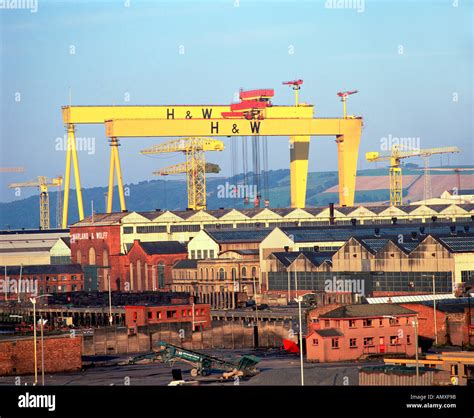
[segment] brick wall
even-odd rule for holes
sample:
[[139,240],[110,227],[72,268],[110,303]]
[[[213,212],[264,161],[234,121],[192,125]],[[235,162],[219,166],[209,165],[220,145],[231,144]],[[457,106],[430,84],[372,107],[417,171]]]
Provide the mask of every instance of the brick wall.
[[[426,306],[422,304],[414,303],[399,304],[406,308],[414,311],[418,313],[418,330],[419,336],[435,340],[434,311],[432,306]],[[438,344],[446,344],[448,341],[448,330],[446,324],[446,314],[438,310],[436,312],[436,316],[438,340]]]
[[[68,337],[45,337],[44,341],[45,345],[44,348],[45,372],[49,373],[80,370],[82,366],[82,337],[72,338]],[[34,374],[34,354],[33,337],[14,340],[11,339],[0,342],[0,375],[11,375]],[[38,373],[41,374],[41,342],[38,337],[37,346],[37,361]]]

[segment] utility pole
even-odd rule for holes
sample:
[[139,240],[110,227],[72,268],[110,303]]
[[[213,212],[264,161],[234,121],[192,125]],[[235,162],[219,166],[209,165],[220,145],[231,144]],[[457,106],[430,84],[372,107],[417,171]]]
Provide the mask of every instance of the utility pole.
[[36,322],[36,299],[34,296],[33,298],[29,298],[33,306],[33,317],[34,337],[34,384],[36,387],[38,375],[37,370],[37,343]]

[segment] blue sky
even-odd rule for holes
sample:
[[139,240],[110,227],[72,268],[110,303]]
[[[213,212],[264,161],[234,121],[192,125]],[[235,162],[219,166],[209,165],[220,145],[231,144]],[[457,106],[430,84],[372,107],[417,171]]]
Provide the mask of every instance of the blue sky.
[[[58,139],[65,134],[60,111],[61,106],[69,103],[69,91],[75,105],[134,104],[220,104],[232,102],[238,89],[275,88],[274,104],[293,104],[292,92],[280,82],[297,78],[304,79],[301,100],[315,105],[315,116],[340,116],[343,109],[335,93],[348,89],[358,89],[360,93],[349,98],[348,111],[365,117],[358,167],[368,168],[364,152],[380,150],[383,137],[418,137],[422,148],[457,145],[463,153],[450,157],[451,164],[474,164],[472,140],[473,126],[473,2],[461,0],[455,8],[455,0],[393,1],[364,1],[363,10],[357,11],[358,1],[351,2],[356,8],[339,9],[325,7],[338,2],[314,1],[137,1],[97,1],[66,2],[39,0],[37,13],[26,10],[0,10],[0,81],[0,166],[26,166],[26,174],[2,174],[0,201],[17,199],[7,187],[8,182],[29,180],[39,175],[56,176],[65,173],[65,152],[57,149]],[[134,182],[153,178],[151,172],[158,168],[183,161],[182,155],[153,158],[141,156],[138,150],[161,141],[157,139],[124,139],[120,149],[125,182]],[[78,126],[78,137],[95,138],[94,149],[79,152],[82,182],[85,187],[107,184],[108,147],[103,126]],[[310,171],[337,169],[336,147],[333,138],[314,138],[310,150]],[[270,169],[287,168],[289,164],[287,141],[283,138],[270,138]],[[227,138],[227,151],[208,155],[208,160],[221,164],[224,174],[230,174],[230,144]],[[431,164],[440,165],[439,156]],[[185,54],[179,53],[182,44]]]

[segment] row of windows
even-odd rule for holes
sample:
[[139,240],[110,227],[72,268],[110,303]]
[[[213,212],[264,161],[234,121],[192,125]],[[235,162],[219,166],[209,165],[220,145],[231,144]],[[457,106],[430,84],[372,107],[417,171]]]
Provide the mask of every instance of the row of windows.
[[[366,348],[375,346],[375,341],[374,337],[363,337],[363,347]],[[338,349],[342,347],[340,340],[340,338],[331,338],[331,349]],[[389,345],[400,345],[402,342],[400,338],[396,335],[389,337]],[[359,343],[357,338],[349,338],[349,348],[358,348]],[[319,338],[312,338],[312,346],[319,346]],[[384,337],[379,337],[379,345],[384,346],[385,344]],[[411,336],[406,334],[406,344],[411,344]]]
[[[374,319],[367,318],[362,320],[347,320],[349,328],[357,328],[361,322],[363,327],[372,327],[376,326],[383,327],[384,325],[384,318]],[[409,318],[405,317],[401,318],[396,317],[392,318],[388,318],[389,325],[392,326],[405,325],[409,325]],[[337,328],[341,328],[341,320],[333,320],[325,319],[321,320],[325,328],[330,328],[332,327]],[[317,324],[321,322],[318,318],[313,318],[312,321],[313,324]]]
[[215,257],[215,251],[213,250],[191,250],[190,253],[190,258],[193,259],[206,259],[211,258],[211,259]]
[[[302,226],[319,226],[330,225],[330,220],[301,221],[295,220],[296,221],[243,222],[235,223],[214,223],[204,224],[203,228],[208,229],[222,229],[245,228],[262,228],[279,226],[283,227]],[[197,232],[202,229],[201,224],[186,224],[182,225],[170,225],[170,232]],[[137,233],[167,233],[167,225],[151,225],[149,226],[137,226]],[[419,218],[392,218],[392,222],[404,224],[409,223],[422,223],[427,219],[430,219],[430,215],[426,215],[426,218],[421,217]],[[334,219],[334,225],[348,225],[361,224],[361,217],[350,219]],[[384,217],[385,218],[371,218],[363,219],[363,224],[386,224],[391,218]],[[134,234],[134,226],[126,226],[122,228],[124,234]],[[450,215],[436,217],[441,220],[446,219],[452,220]]]
[[148,225],[146,226],[137,226],[137,233],[162,233],[166,233],[167,229],[165,225]]
[[[168,319],[172,318],[176,318],[178,311],[176,310],[169,310],[165,311],[148,311],[148,320],[155,320],[167,318]],[[180,313],[181,313],[181,317],[192,317],[193,313],[192,309],[182,309]],[[201,316],[205,315],[205,309],[194,309],[194,316]],[[134,320],[138,319],[137,318],[137,314],[138,313],[134,312]]]
[[[200,272],[199,278],[205,280],[223,280],[227,279],[228,274],[226,270],[221,267],[215,272],[214,268],[202,268],[198,271]],[[175,271],[175,278],[188,279],[197,279],[197,272],[191,272],[185,269]],[[231,275],[231,279],[234,280],[244,278],[249,278],[248,273],[247,267],[243,267],[240,271],[241,275],[242,276],[238,277],[237,272],[237,268],[234,267],[230,269]],[[251,275],[250,278],[257,278],[258,274],[258,270],[256,266],[252,266],[250,270]]]
[[467,282],[473,280],[474,280],[474,271],[461,271],[461,281],[463,282]]
[[43,286],[40,287],[39,292],[41,295],[45,293],[47,294],[50,293],[57,293],[64,292],[62,293],[78,291],[82,290],[80,285],[73,284],[71,285],[47,286],[43,287]]
[[[68,281],[68,276],[61,275],[61,276],[54,275],[52,276],[24,276],[23,275],[22,280],[30,280],[42,282],[47,281],[45,282],[54,281]],[[77,275],[72,275],[70,279],[74,281],[79,279]]]
[[[98,264],[97,260],[96,251],[94,247],[90,247],[88,253],[88,264],[91,265],[96,265]],[[102,253],[102,266],[109,266],[109,256],[108,252],[105,248]],[[80,249],[78,249],[76,253],[76,262],[82,264],[83,264],[82,259],[82,253]]]
[[[441,293],[448,293],[452,291],[452,276],[451,272],[378,272],[374,273],[356,272],[351,273],[341,272],[298,272],[297,276],[298,282],[298,287],[301,289],[317,291],[327,291],[327,284],[334,283],[334,279],[337,281],[342,280],[345,288],[349,289],[354,280],[363,285],[366,296],[374,290],[381,291],[407,291],[405,292],[427,291],[432,292],[432,281],[431,277],[435,274],[435,282],[436,292]],[[290,290],[295,290],[295,277],[294,272],[290,272],[290,279],[287,272],[269,272],[268,276],[269,290],[288,290],[288,283],[290,283]]]

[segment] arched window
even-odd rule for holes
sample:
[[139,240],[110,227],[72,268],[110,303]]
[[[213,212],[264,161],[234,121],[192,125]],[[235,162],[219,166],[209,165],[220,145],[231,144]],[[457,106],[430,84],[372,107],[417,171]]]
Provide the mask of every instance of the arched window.
[[158,276],[158,288],[160,289],[164,289],[165,285],[165,265],[163,261],[160,261],[158,264],[157,268]]
[[102,257],[102,265],[105,266],[109,266],[109,260],[108,251],[105,249],[104,249]]
[[89,265],[95,265],[96,263],[96,253],[94,247],[90,247],[89,252]]
[[205,279],[208,280],[209,280],[209,272],[207,267],[205,270]]
[[81,250],[78,249],[76,253],[76,263],[81,264],[82,264],[82,255]]
[[224,268],[220,268],[219,271],[219,280],[225,280],[226,276],[225,270]]
[[232,268],[231,272],[232,280],[236,280],[237,278],[237,272],[236,268]]
[[211,280],[214,280],[215,279],[214,274],[214,268],[211,268]]
[[255,266],[253,268],[252,266],[251,273],[252,278],[256,278],[257,276],[257,269]]
[[204,278],[203,269],[202,267],[200,270],[200,279],[203,279]]
[[242,267],[242,278],[246,278],[247,276],[247,269],[246,267]]

